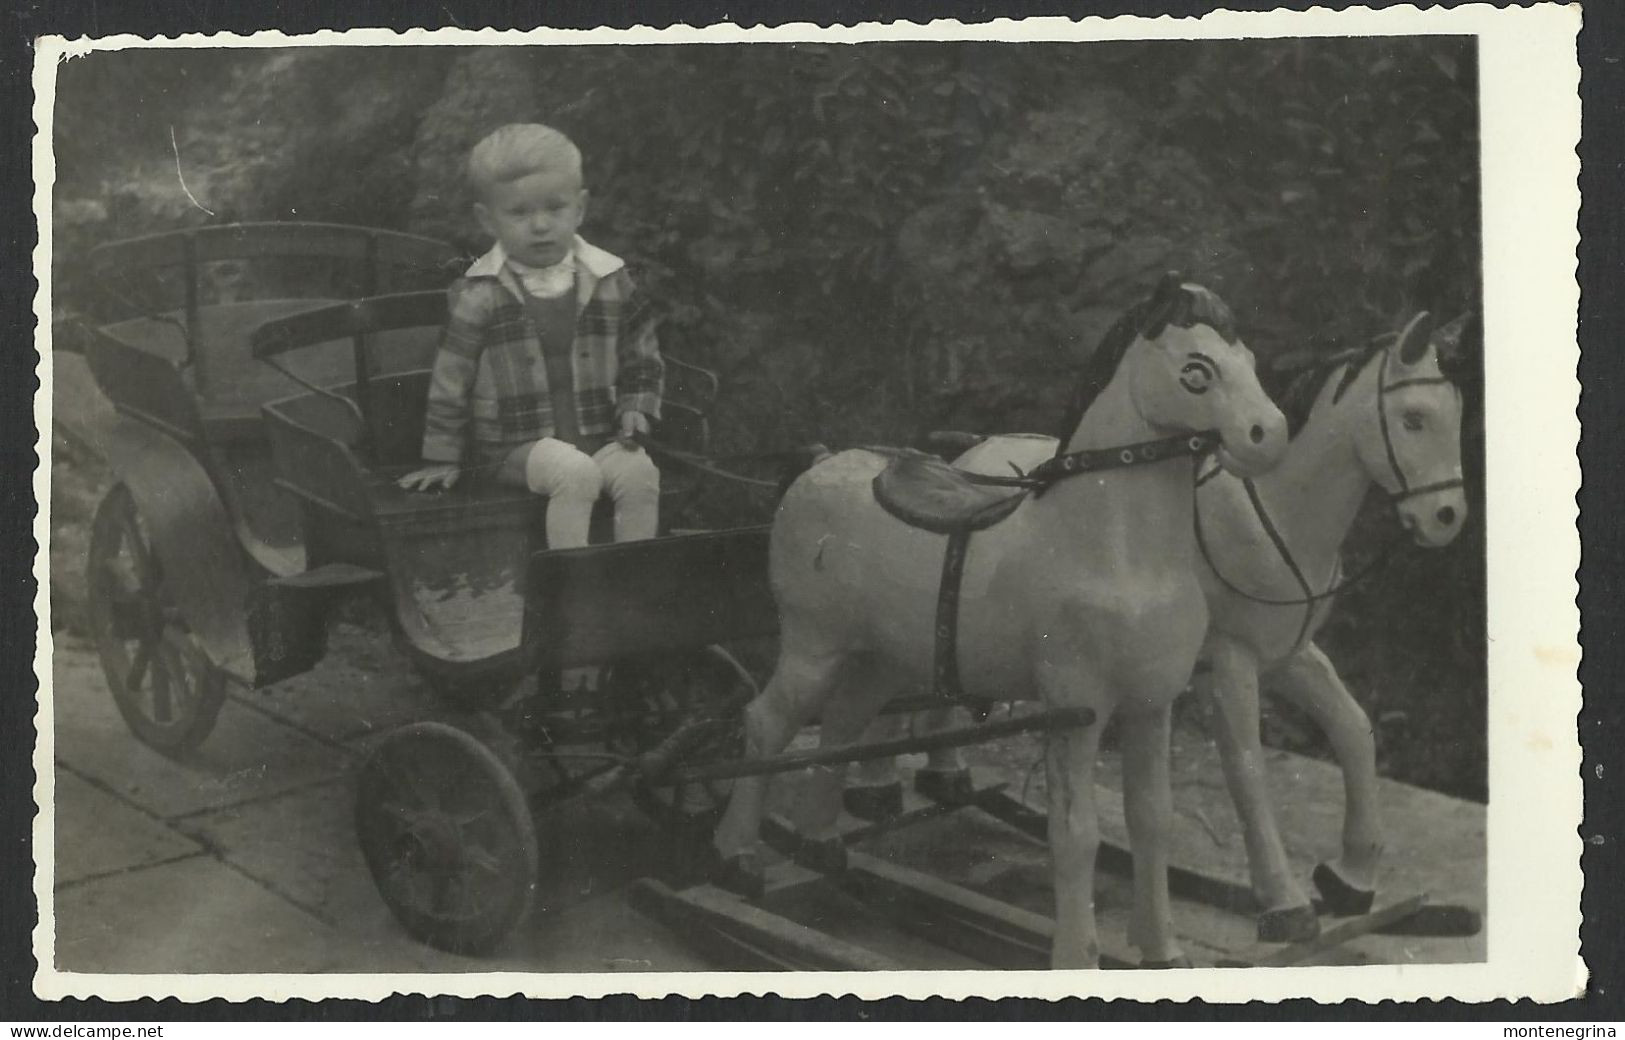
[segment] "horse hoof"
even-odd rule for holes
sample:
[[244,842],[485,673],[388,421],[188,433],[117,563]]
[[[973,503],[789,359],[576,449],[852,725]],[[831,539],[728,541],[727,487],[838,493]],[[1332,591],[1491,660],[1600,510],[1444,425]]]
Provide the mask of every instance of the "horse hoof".
[[1375,891],[1358,888],[1348,883],[1327,863],[1321,862],[1314,870],[1312,880],[1327,910],[1337,916],[1357,916],[1369,913],[1375,901]]
[[1137,968],[1144,970],[1160,970],[1190,968],[1194,966],[1188,956],[1181,954],[1171,959],[1165,960],[1150,960],[1142,959]]
[[822,874],[831,875],[843,873],[848,867],[847,848],[838,837],[825,839],[803,839],[795,859],[803,866]]
[[958,806],[969,804],[974,799],[975,791],[973,779],[969,770],[964,768],[949,770],[922,768],[915,773],[915,789],[921,795],[940,804]]
[[751,900],[759,900],[765,893],[765,871],[759,855],[754,852],[747,851],[730,857],[719,857],[712,871],[712,882],[726,890]]
[[903,794],[900,780],[888,784],[867,786],[849,786],[843,792],[843,804],[847,812],[860,819],[875,822],[882,822],[896,818],[903,812]]
[[1262,943],[1286,943],[1307,941],[1318,936],[1320,932],[1319,920],[1313,907],[1305,905],[1264,911],[1257,919],[1257,938]]

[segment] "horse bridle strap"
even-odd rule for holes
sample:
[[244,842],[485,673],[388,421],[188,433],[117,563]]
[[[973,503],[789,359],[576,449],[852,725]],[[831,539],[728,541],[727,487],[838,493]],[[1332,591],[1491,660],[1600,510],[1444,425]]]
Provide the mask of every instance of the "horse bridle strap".
[[1385,352],[1378,378],[1378,392],[1377,396],[1380,430],[1388,462],[1397,484],[1397,491],[1389,492],[1390,501],[1396,506],[1409,498],[1440,491],[1465,487],[1463,478],[1455,478],[1412,487],[1399,462],[1392,438],[1386,403],[1387,395],[1404,388],[1427,385],[1452,384],[1446,376],[1424,376],[1400,379],[1390,384],[1386,382],[1388,356]]

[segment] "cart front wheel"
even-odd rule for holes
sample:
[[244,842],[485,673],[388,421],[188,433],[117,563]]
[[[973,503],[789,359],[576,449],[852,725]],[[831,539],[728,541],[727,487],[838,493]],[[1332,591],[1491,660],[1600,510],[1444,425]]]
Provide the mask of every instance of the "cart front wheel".
[[177,755],[196,747],[211,733],[225,698],[225,676],[210,662],[181,617],[128,488],[119,483],[103,498],[93,522],[87,565],[90,627],[109,689],[124,720],[139,739],[164,754]]
[[443,723],[418,723],[393,732],[380,743],[361,769],[355,823],[361,849],[382,898],[405,928],[418,940],[448,952],[472,955],[489,951],[530,912],[538,881],[538,845],[533,821],[521,788],[497,755],[472,735]]

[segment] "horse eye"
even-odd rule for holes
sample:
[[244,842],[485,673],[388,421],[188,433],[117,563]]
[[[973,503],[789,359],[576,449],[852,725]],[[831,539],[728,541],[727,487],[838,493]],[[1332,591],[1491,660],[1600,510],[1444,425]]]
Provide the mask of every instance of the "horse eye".
[[1414,411],[1409,411],[1403,414],[1402,420],[1404,427],[1407,431],[1418,432],[1423,429],[1425,424],[1424,417],[1420,412]]
[[1181,367],[1180,381],[1183,387],[1192,394],[1203,394],[1209,389],[1208,385],[1215,376],[1215,371],[1206,362],[1192,359]]

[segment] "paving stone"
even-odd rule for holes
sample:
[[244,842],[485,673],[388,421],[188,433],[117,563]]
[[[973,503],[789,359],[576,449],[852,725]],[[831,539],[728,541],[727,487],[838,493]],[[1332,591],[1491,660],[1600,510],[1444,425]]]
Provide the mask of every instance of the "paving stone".
[[170,759],[143,745],[128,729],[114,705],[92,651],[80,640],[63,638],[53,661],[53,700],[57,759],[149,812],[166,819],[232,803],[267,796],[343,774],[350,763],[351,755],[303,734],[276,719],[227,700],[214,731],[202,745],[183,760]]
[[[89,881],[58,893],[55,901],[56,965],[59,970],[81,972],[158,973],[295,973],[357,970],[360,965],[379,960],[348,937],[212,857],[199,857]],[[415,960],[397,965],[395,970],[411,970],[419,966]]]
[[59,886],[89,878],[162,862],[203,851],[200,844],[60,767],[55,771],[55,884]]

